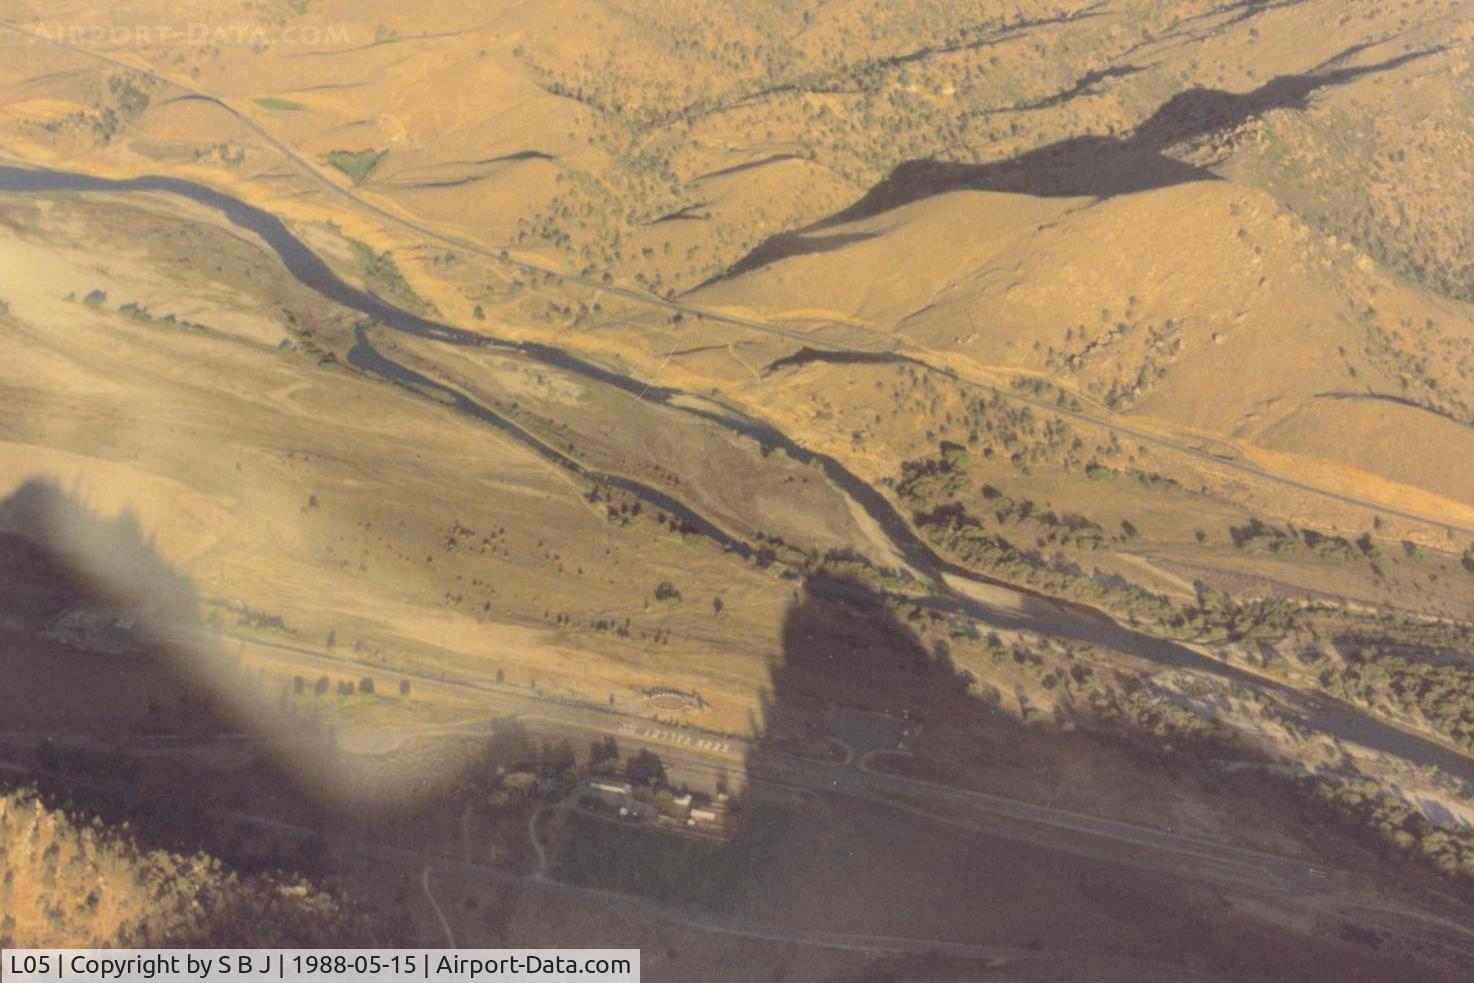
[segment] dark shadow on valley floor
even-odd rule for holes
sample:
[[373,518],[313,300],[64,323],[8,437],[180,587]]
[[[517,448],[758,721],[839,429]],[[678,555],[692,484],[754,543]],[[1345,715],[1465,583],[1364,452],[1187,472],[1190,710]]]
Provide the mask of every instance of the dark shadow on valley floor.
[[243,867],[287,867],[317,874],[334,866],[330,836],[409,831],[426,816],[459,799],[506,763],[525,754],[527,741],[521,730],[494,729],[437,759],[412,746],[402,768],[392,754],[367,756],[339,752],[325,708],[346,703],[403,699],[402,690],[374,694],[369,667],[274,678],[241,665],[238,633],[293,641],[292,628],[275,615],[227,598],[199,598],[191,581],[166,562],[131,511],[106,519],[54,481],[33,478],[0,502],[0,779],[6,787],[31,784],[50,797],[117,825],[127,821],[143,843],[190,853],[201,849]]
[[[984,769],[1003,773],[1057,768],[1060,755],[1083,750],[1086,761],[1129,763],[1130,780],[1166,808],[1176,789],[1203,787],[1220,809],[1267,800],[1257,793],[1239,799],[1266,760],[1251,749],[1164,752],[1150,741],[1127,744],[1105,733],[1058,734],[1021,726],[981,695],[987,688],[953,662],[962,623],[887,599],[862,583],[818,575],[797,586],[782,626],[782,657],[773,665],[757,743],[746,759],[744,792],[729,801],[700,801],[726,828],[722,838],[568,809],[550,843],[553,878],[655,900],[752,933],[780,931],[814,942],[889,937],[895,956],[877,958],[863,973],[836,973],[827,981],[960,981],[981,978],[988,959],[1042,960],[1038,967],[1150,965],[1154,972],[1223,980],[1318,981],[1336,973],[1376,972],[1378,979],[1418,979],[1383,951],[1379,931],[1345,923],[1363,943],[1300,934],[1232,914],[1218,890],[1190,876],[1196,861],[1179,857],[1142,865],[1130,845],[1030,826],[997,814],[971,812],[962,799],[972,761],[951,775],[947,764],[911,751],[921,731],[968,735],[972,756],[1009,755]],[[679,972],[684,955],[653,937],[635,939],[666,974]],[[1219,772],[1206,759],[1232,752],[1247,771]]]

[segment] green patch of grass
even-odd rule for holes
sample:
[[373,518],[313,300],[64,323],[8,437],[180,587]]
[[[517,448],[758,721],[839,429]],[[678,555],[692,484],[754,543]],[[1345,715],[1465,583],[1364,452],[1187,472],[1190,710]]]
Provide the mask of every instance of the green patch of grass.
[[264,109],[279,111],[298,111],[307,108],[304,104],[295,101],[273,97],[260,97],[254,101]]
[[350,178],[355,185],[360,184],[387,154],[388,150],[371,150],[353,151],[336,150],[327,154],[324,159],[327,164],[340,170]]
[[390,252],[377,252],[367,244],[357,240],[348,240],[362,275],[372,292],[389,295],[416,309],[422,310],[429,306],[413,290],[397,265]]
[[785,833],[793,817],[786,811],[761,805],[742,816],[739,829],[731,841],[718,842],[680,833],[623,824],[575,811],[569,815],[553,865],[553,876],[558,880],[601,889],[640,895],[664,902],[687,903],[713,909],[729,908],[764,857],[772,855],[771,846]]

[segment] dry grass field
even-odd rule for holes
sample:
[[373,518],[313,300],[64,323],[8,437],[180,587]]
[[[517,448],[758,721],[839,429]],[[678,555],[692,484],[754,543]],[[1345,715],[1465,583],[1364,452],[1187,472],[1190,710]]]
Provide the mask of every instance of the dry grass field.
[[[230,914],[275,893],[324,910],[322,936],[465,945],[641,944],[651,980],[1463,979],[1474,950],[1474,317],[1471,5],[1465,0],[803,2],[394,4],[283,0],[214,4],[0,2],[0,770],[52,797],[3,799],[14,835],[43,826],[78,859],[61,885],[38,843],[6,852],[5,942],[229,939]],[[593,817],[574,789],[613,739],[634,770],[654,750],[665,768],[641,795],[736,793],[727,840]],[[221,918],[194,922],[128,888],[160,863],[204,884]],[[279,865],[311,875],[298,894],[263,873]],[[341,889],[362,922],[327,920]]]

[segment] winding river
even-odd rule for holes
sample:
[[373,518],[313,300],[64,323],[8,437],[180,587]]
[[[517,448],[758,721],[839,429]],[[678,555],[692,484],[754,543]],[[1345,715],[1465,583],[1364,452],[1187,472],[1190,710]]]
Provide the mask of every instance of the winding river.
[[[962,613],[985,623],[1114,648],[1165,666],[1196,670],[1249,686],[1276,698],[1288,718],[1304,727],[1439,770],[1474,784],[1474,759],[1426,738],[1385,723],[1331,697],[1304,692],[1227,665],[1186,646],[1131,630],[1092,609],[1044,597],[983,577],[942,558],[923,542],[882,494],[831,457],[808,450],[770,424],[674,388],[654,386],[591,363],[563,349],[536,343],[504,340],[421,317],[347,283],[272,214],[216,190],[186,180],[157,176],[115,180],[75,173],[0,165],[0,193],[90,192],[171,194],[214,209],[235,225],[257,235],[277,254],[287,271],[303,285],[340,306],[358,312],[387,329],[454,345],[488,347],[659,403],[757,441],[765,450],[780,449],[800,463],[817,463],[831,483],[868,514],[910,566],[928,578],[935,593],[921,603],[934,609]],[[727,550],[750,559],[754,548],[665,492],[629,478],[590,469],[489,408],[451,388],[388,358],[373,346],[366,329],[360,325],[347,361],[357,369],[423,393],[430,391],[457,410],[491,425],[563,469],[626,491],[680,519]],[[1011,591],[1018,597],[1015,607],[995,608],[947,587],[944,575]],[[844,591],[843,584],[815,584],[818,589]]]

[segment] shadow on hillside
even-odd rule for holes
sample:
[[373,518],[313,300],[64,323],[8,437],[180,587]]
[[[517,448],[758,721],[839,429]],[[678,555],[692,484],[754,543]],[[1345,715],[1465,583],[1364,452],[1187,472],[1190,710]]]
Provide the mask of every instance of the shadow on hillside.
[[1113,66],[1088,72],[1067,88],[1044,97],[1015,104],[1001,112],[1024,112],[1056,107],[1075,99],[1099,94],[1106,90],[1105,83],[1112,79],[1129,77],[1149,70],[1150,66],[1129,64],[1120,66]]
[[[308,869],[311,856],[283,855],[280,836],[266,836],[269,822],[323,854],[314,832],[352,816],[354,824],[405,823],[464,791],[458,784],[466,773],[490,770],[500,761],[495,733],[429,763],[417,746],[401,756],[345,754],[320,708],[353,702],[369,713],[378,699],[390,711],[396,694],[377,696],[361,687],[365,674],[351,667],[292,678],[241,663],[242,643],[226,634],[227,629],[280,621],[235,603],[202,602],[189,578],[170,566],[129,510],[109,520],[51,480],[31,479],[0,502],[0,718],[4,720],[0,759],[6,782],[31,785],[113,823],[129,822],[147,843]],[[501,735],[520,750],[522,734]],[[384,730],[394,733],[394,718],[385,716]]]
[[[729,270],[701,286],[786,258],[830,250],[844,244],[845,235],[813,235],[839,225],[864,219],[931,197],[961,190],[1002,192],[1043,197],[1084,197],[1100,199],[1198,181],[1220,180],[1211,170],[1169,156],[1170,148],[1235,128],[1275,110],[1305,111],[1316,93],[1390,70],[1443,50],[1436,48],[1408,53],[1365,66],[1318,70],[1307,74],[1279,76],[1244,94],[1200,87],[1176,94],[1126,137],[1083,135],[1062,140],[1001,161],[975,165],[926,158],[906,161],[852,205],[805,228],[779,234],[759,245]],[[1063,92],[1036,103],[1046,107],[1077,93],[1091,91],[1108,77],[1136,72],[1136,65],[1090,75]],[[1359,45],[1325,62],[1329,65],[1355,54]]]
[[1125,138],[1088,135],[1063,140],[1001,162],[975,165],[921,159],[905,163],[857,202],[813,227],[819,229],[875,215],[923,198],[958,190],[1000,191],[1046,197],[1108,197],[1199,180],[1218,180],[1210,171],[1166,156],[1173,146],[1235,128],[1275,110],[1305,111],[1315,93],[1396,68],[1435,53],[1437,49],[1408,53],[1370,65],[1329,70],[1313,74],[1279,76],[1244,94],[1214,89],[1192,89],[1173,96]]
[[703,286],[720,279],[736,276],[787,258],[798,256],[817,255],[839,250],[856,243],[876,238],[880,233],[869,232],[841,233],[819,236],[812,236],[799,232],[780,233],[767,239],[729,269],[699,286]]
[[1233,0],[1233,1],[1189,17],[1183,23],[1188,23],[1220,17],[1227,17],[1224,21],[1215,25],[1215,30],[1220,32],[1232,26],[1273,10],[1303,5],[1310,0]]

